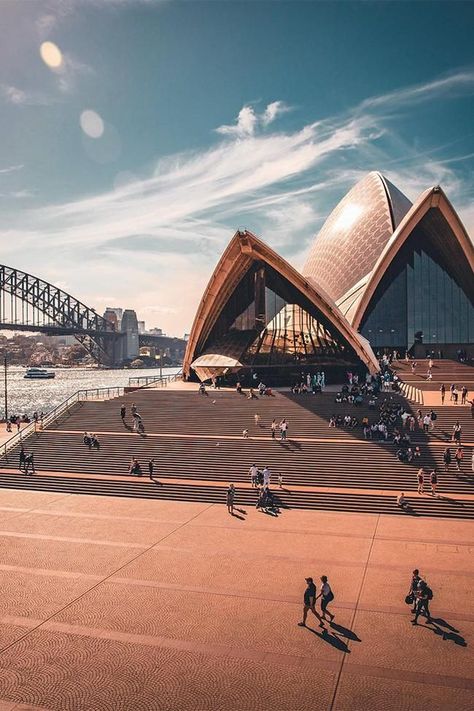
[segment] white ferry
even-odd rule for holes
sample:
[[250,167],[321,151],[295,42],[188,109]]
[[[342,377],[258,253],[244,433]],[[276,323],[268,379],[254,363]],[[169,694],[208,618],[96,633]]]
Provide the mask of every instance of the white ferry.
[[37,368],[31,367],[33,368],[28,368],[23,378],[30,379],[51,379],[55,377],[55,372],[49,371],[45,369]]

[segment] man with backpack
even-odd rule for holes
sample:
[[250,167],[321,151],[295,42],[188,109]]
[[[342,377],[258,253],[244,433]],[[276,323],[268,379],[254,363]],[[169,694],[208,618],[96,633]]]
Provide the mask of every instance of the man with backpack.
[[412,625],[418,625],[417,621],[420,614],[424,614],[426,617],[426,622],[428,625],[431,621],[429,606],[429,602],[433,599],[433,593],[431,589],[424,580],[420,580],[416,593],[416,606],[415,617],[412,621]]

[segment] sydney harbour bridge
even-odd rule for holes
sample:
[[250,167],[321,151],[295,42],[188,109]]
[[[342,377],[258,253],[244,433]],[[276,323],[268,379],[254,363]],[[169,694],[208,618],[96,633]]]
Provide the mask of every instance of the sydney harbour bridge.
[[139,334],[136,314],[133,310],[125,309],[120,329],[112,322],[61,289],[35,276],[5,265],[0,265],[0,330],[28,331],[44,333],[48,335],[73,335],[98,362],[108,366],[114,366],[138,356],[140,347],[146,346],[164,351],[169,349],[177,358],[184,350],[185,340],[150,334]]

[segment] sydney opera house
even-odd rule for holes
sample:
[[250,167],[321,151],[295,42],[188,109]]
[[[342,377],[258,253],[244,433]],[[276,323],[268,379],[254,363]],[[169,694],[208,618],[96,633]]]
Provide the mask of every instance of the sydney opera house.
[[255,374],[269,385],[294,382],[302,374],[325,370],[328,379],[337,381],[348,368],[375,373],[378,369],[378,355],[388,350],[409,353],[418,358],[434,352],[435,357],[452,356],[461,348],[470,352],[474,339],[474,247],[455,210],[440,187],[430,187],[413,203],[380,173],[371,172],[353,187],[331,213],[311,246],[306,263],[300,272],[249,231],[237,231],[216,267],[199,305],[188,343],[183,367],[184,377],[205,380],[213,376],[243,377],[245,383]]

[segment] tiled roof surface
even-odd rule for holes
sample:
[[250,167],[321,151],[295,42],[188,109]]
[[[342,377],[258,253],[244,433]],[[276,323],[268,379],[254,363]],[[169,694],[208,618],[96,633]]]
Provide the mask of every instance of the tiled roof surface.
[[356,184],[339,203],[327,219],[314,242],[303,270],[303,275],[323,288],[334,301],[338,300],[353,286],[372,270],[385,245],[399,222],[412,204],[398,189],[376,172],[371,172]]

